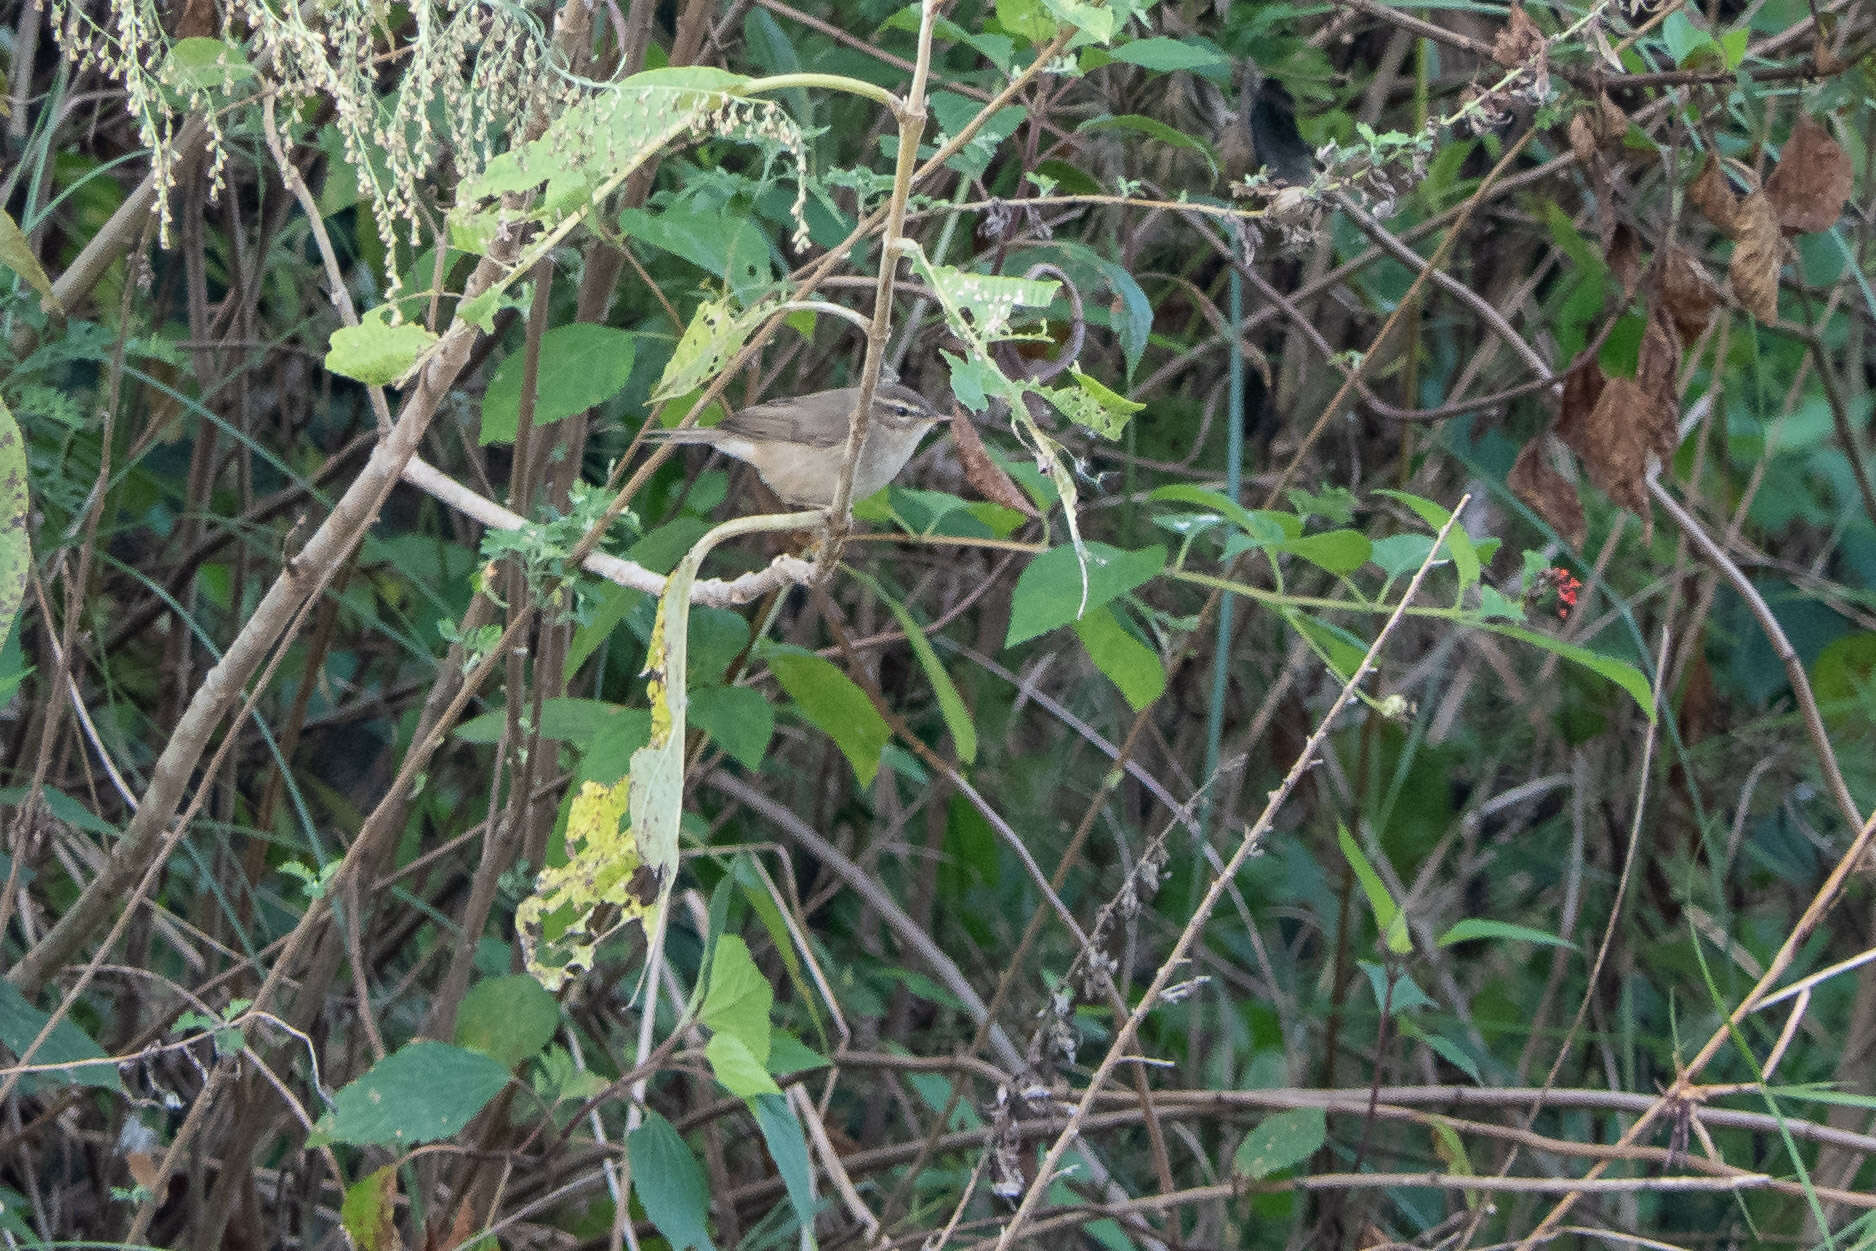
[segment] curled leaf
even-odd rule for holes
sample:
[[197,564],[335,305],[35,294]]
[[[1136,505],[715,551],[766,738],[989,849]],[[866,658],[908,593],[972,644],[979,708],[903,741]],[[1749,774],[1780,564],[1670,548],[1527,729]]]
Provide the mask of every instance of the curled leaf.
[[1639,350],[1636,381],[1652,396],[1672,410],[1678,404],[1678,376],[1681,354],[1680,344],[1665,315],[1658,309],[1650,314]]
[[1554,431],[1568,445],[1575,446],[1599,398],[1605,383],[1605,377],[1597,361],[1591,360],[1567,375],[1564,380],[1562,396]]
[[1730,288],[1743,307],[1761,322],[1776,322],[1778,314],[1778,278],[1784,247],[1778,214],[1767,194],[1760,190],[1747,197],[1740,205],[1736,243],[1728,273]]
[[1581,548],[1586,536],[1586,515],[1576,487],[1551,464],[1544,451],[1548,436],[1540,434],[1529,441],[1519,455],[1507,479],[1508,487],[1573,547]]
[[1521,4],[1513,2],[1507,23],[1494,39],[1492,53],[1494,61],[1510,69],[1526,65],[1545,57],[1547,49],[1545,37]]
[[1853,173],[1851,162],[1823,125],[1807,115],[1801,115],[1765,187],[1784,232],[1795,234],[1827,230],[1840,218],[1852,189]]
[[1622,506],[1643,517],[1649,516],[1646,482],[1651,454],[1664,463],[1671,457],[1677,440],[1674,411],[1669,404],[1634,379],[1618,378],[1607,380],[1582,431],[1570,444],[1582,460],[1592,480]]
[[1681,247],[1671,247],[1662,262],[1657,281],[1656,306],[1671,319],[1683,343],[1691,344],[1705,331],[1720,300],[1719,291],[1702,265]]
[[953,411],[950,426],[954,445],[968,481],[985,499],[1034,518],[1039,515],[1029,498],[988,454],[970,418],[960,408]]
[[1688,200],[1717,227],[1730,236],[1737,237],[1740,213],[1740,201],[1731,188],[1716,159],[1709,154],[1688,188]]

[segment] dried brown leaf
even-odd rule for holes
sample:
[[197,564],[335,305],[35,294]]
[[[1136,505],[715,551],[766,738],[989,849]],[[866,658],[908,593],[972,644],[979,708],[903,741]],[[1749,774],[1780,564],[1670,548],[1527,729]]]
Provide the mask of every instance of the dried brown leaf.
[[1517,497],[1525,502],[1573,547],[1581,548],[1586,536],[1586,515],[1576,487],[1551,464],[1545,453],[1546,436],[1540,434],[1526,443],[1508,476],[1507,484]]
[[1607,381],[1580,435],[1572,444],[1592,479],[1618,504],[1643,517],[1649,516],[1646,484],[1650,455],[1659,458],[1663,445],[1671,455],[1675,440],[1673,409],[1634,379],[1616,378]]
[[[1679,382],[1678,375],[1681,357],[1681,346],[1665,312],[1657,308],[1651,311],[1639,350],[1636,379],[1648,393],[1672,409],[1678,407]],[[1664,461],[1672,456],[1672,443],[1662,455]]]
[[1689,201],[1718,228],[1729,235],[1737,237],[1741,202],[1731,189],[1716,159],[1709,154],[1687,190]]
[[1778,314],[1778,277],[1785,246],[1777,212],[1767,194],[1760,190],[1747,197],[1740,205],[1737,240],[1728,270],[1729,284],[1740,305],[1762,322],[1776,322]]
[[1625,223],[1615,226],[1605,252],[1605,259],[1611,272],[1619,281],[1623,290],[1624,302],[1633,297],[1642,276],[1640,241],[1635,231]]
[[1593,129],[1585,114],[1579,113],[1571,118],[1567,129],[1568,141],[1573,154],[1581,165],[1588,166],[1598,157],[1598,143]]
[[1842,213],[1852,190],[1853,172],[1850,161],[1823,125],[1807,115],[1801,115],[1765,187],[1784,231],[1795,234],[1822,231],[1834,225]]
[[1575,447],[1598,400],[1605,384],[1605,377],[1597,361],[1591,360],[1571,372],[1565,377],[1560,405],[1554,431],[1568,446]]
[[969,416],[959,408],[954,408],[950,424],[955,449],[968,481],[985,499],[1020,512],[1032,518],[1039,515],[1034,505],[1003,469],[990,458]]
[[1619,147],[1626,136],[1631,123],[1627,113],[1614,103],[1606,92],[1599,95],[1597,116],[1594,132],[1600,144],[1606,147]]
[[1671,318],[1683,344],[1691,344],[1705,331],[1714,310],[1720,302],[1720,293],[1703,266],[1681,247],[1671,247],[1662,263],[1657,282],[1657,307]]
[[1499,32],[1493,43],[1493,58],[1501,65],[1513,69],[1545,58],[1547,47],[1544,35],[1525,10],[1522,4],[1513,1],[1506,27]]

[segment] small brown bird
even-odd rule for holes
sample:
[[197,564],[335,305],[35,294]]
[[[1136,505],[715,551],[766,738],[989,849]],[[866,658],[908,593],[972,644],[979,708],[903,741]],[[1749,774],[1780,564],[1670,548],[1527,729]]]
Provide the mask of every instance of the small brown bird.
[[[648,429],[647,438],[674,443],[707,445],[754,466],[763,480],[785,503],[806,507],[829,508],[837,484],[850,423],[860,392],[859,387],[845,387],[765,402],[735,412],[714,428]],[[858,501],[880,490],[898,475],[922,439],[943,418],[921,394],[900,384],[881,381],[875,391],[869,426],[854,472],[851,497]]]

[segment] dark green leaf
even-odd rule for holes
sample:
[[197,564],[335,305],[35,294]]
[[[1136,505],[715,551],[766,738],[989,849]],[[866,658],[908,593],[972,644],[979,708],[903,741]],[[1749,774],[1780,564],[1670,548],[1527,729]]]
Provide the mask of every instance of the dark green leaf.
[[[97,1043],[68,1018],[63,1018],[26,1063],[35,1066],[73,1063],[75,1067],[56,1069],[22,1077],[20,1089],[30,1091],[54,1084],[87,1086],[119,1092],[123,1090],[115,1061],[108,1059]],[[51,1016],[35,1007],[10,983],[0,978],[0,1041],[17,1060],[44,1028]],[[96,1063],[77,1064],[83,1061],[100,1061]]]
[[[538,426],[557,422],[598,405],[622,391],[632,372],[636,335],[594,323],[575,323],[550,329],[542,336],[533,422]],[[524,380],[525,352],[517,351],[505,358],[491,379],[484,396],[481,444],[512,443],[517,433],[522,384]]]
[[812,1230],[815,1214],[819,1206],[813,1193],[812,1166],[803,1129],[787,1099],[778,1093],[751,1099],[751,1108],[770,1155],[783,1181],[798,1224],[803,1229]]
[[[1072,547],[1057,547],[1042,553],[1033,559],[1020,576],[1013,594],[1011,616],[1005,646],[1013,646],[1076,620],[1084,612],[1082,568]],[[1085,545],[1088,553],[1085,609],[1092,609],[1130,591],[1157,575],[1166,566],[1166,549],[1157,545],[1132,552],[1092,542]]]
[[1242,1141],[1234,1157],[1234,1171],[1253,1180],[1261,1180],[1276,1172],[1304,1162],[1321,1148],[1326,1139],[1326,1114],[1320,1108],[1300,1108],[1268,1116]]
[[634,1188],[649,1220],[667,1240],[672,1251],[687,1251],[691,1248],[715,1251],[706,1229],[709,1195],[701,1165],[670,1122],[656,1112],[648,1112],[644,1123],[628,1137],[628,1156]]
[[704,731],[733,758],[749,769],[759,768],[773,734],[774,714],[772,703],[758,691],[750,687],[706,686],[690,690],[688,713],[692,724]]
[[406,1147],[446,1139],[457,1133],[503,1089],[510,1077],[508,1066],[478,1051],[433,1041],[415,1041],[383,1059],[335,1095],[332,1111],[320,1120],[315,1132],[325,1142]]
[[455,1043],[494,1058],[511,1070],[540,1052],[552,1038],[560,1023],[559,1003],[532,976],[517,974],[486,979],[469,988],[457,1013]]
[[848,759],[862,785],[870,785],[878,769],[881,754],[890,737],[890,729],[864,692],[830,662],[804,652],[776,649],[768,653],[768,662],[782,688],[795,702],[801,714],[830,737]]

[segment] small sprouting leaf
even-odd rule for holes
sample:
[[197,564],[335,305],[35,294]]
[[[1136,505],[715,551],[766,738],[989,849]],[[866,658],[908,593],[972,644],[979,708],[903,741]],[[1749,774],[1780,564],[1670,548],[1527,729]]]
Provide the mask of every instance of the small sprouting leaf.
[[1128,592],[1157,575],[1166,566],[1167,549],[1157,545],[1131,552],[1099,543],[1087,543],[1086,548],[1086,598],[1083,606],[1083,566],[1072,547],[1053,548],[1035,557],[1019,577],[1012,599],[1011,616],[1005,646],[1013,646],[1078,619],[1084,612]]
[[487,1055],[461,1047],[427,1040],[414,1042],[384,1058],[334,1096],[333,1109],[316,1125],[315,1136],[322,1142],[406,1147],[449,1138],[469,1123],[506,1085],[511,1075],[505,1065]]
[[382,305],[366,311],[358,326],[340,328],[332,332],[324,364],[330,372],[373,386],[389,385],[408,372],[437,340],[437,336],[419,324],[409,323],[390,325],[387,320],[391,310]]
[[884,747],[890,738],[891,730],[862,690],[829,661],[802,651],[775,649],[768,654],[768,663],[784,690],[795,702],[804,716],[832,739],[846,757],[863,785],[870,785],[877,772]]
[[630,1134],[627,1146],[633,1186],[650,1221],[666,1239],[672,1251],[688,1251],[692,1248],[715,1251],[706,1229],[709,1196],[704,1174],[695,1156],[669,1121],[656,1112],[647,1112],[645,1122]]
[[469,988],[457,1013],[455,1043],[492,1057],[512,1070],[541,1051],[552,1038],[559,1025],[559,1004],[534,978],[522,973],[486,979]]
[[1274,1114],[1264,1119],[1240,1144],[1233,1161],[1235,1171],[1253,1180],[1260,1180],[1278,1171],[1302,1163],[1322,1147],[1326,1139],[1326,1114],[1321,1108],[1299,1108]]

